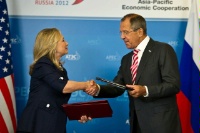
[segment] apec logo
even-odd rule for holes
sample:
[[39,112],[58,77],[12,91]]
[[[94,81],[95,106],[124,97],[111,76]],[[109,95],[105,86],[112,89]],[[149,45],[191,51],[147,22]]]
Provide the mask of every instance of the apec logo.
[[21,38],[17,35],[14,37],[13,36],[10,40],[12,45],[13,44],[20,44],[21,42]]
[[86,101],[90,101],[94,98],[93,97],[89,95],[82,91],[77,91],[73,92],[70,98],[70,102],[75,102],[73,103],[78,102],[83,101],[81,102]]
[[19,97],[16,97],[20,99],[22,97],[28,97],[29,91],[29,87],[27,86],[15,86],[15,94]]
[[106,60],[111,61],[118,61],[122,58],[121,57],[117,52],[115,55],[108,55],[106,56]]
[[75,61],[80,59],[80,56],[78,52],[76,50],[75,54],[70,54],[66,55],[65,59],[66,57],[66,59]]
[[178,41],[169,41],[168,43],[173,47],[177,47],[178,45]]

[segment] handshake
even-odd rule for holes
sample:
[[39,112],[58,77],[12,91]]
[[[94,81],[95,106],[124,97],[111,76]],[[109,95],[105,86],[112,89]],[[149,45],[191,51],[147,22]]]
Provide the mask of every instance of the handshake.
[[[86,82],[87,84],[86,90],[85,88],[84,91],[88,94],[93,96],[99,93],[100,89],[100,86],[97,84],[96,83],[94,80],[91,80]],[[96,77],[96,79],[106,83],[112,86],[114,86],[121,89],[125,90],[129,90],[129,91],[133,90],[132,86],[128,86],[130,87],[122,85],[108,80],[98,77]]]
[[[96,83],[94,80],[91,80],[86,82],[87,84],[87,86],[84,90],[86,93],[93,96],[98,94],[100,90],[100,86],[97,84]],[[111,85],[112,86],[114,86],[121,89],[125,90],[129,90],[130,91],[134,89],[131,87],[129,88],[126,86],[113,82],[99,77],[96,77],[96,79]]]
[[91,81],[87,81],[86,84],[87,84],[85,89],[83,91],[92,96],[96,95],[99,91],[101,89],[99,87],[94,80],[89,80]]

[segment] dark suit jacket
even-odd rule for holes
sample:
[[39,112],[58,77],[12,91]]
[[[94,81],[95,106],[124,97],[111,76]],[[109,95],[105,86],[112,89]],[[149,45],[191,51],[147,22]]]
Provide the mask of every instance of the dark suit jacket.
[[[179,91],[180,85],[180,80],[178,67],[178,63],[176,55],[173,49],[170,45],[152,40],[151,38],[145,49],[139,65],[135,84],[138,85],[144,85],[148,87],[149,95],[148,97],[144,97],[134,98],[129,95],[130,120],[130,129],[131,133],[134,132],[133,126],[134,110],[138,119],[139,125],[143,133],[179,133],[181,132],[179,116],[178,109],[176,101],[176,95]],[[121,65],[118,72],[116,76],[113,81],[123,85],[129,84],[133,84],[131,78],[130,66],[131,66],[133,51],[123,56],[121,61]],[[124,93],[124,90],[120,89],[107,85],[101,85],[100,94],[96,97],[103,98],[116,97]]]
[[29,98],[26,106],[19,120],[17,131],[27,132],[32,133],[65,133],[66,131],[66,127],[67,117],[61,105],[68,102],[68,101],[70,97],[71,93],[67,94],[63,94],[62,91],[68,80],[67,74],[65,68],[63,72],[56,68],[56,67],[47,57],[43,57],[39,60],[38,60],[34,67],[33,74],[32,72],[31,80]]

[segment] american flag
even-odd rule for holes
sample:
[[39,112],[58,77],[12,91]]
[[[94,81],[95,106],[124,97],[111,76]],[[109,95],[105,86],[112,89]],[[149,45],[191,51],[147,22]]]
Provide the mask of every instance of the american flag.
[[15,133],[16,131],[16,110],[15,95],[14,91],[13,74],[13,69],[11,57],[11,48],[10,37],[9,32],[10,34],[9,27],[8,11],[7,9],[6,0],[0,0],[0,133]]

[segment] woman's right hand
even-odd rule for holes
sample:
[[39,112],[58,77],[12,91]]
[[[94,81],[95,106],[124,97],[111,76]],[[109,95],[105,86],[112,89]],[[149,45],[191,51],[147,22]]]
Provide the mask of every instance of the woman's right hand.
[[86,117],[88,116],[85,115],[81,116],[80,120],[77,120],[81,123],[87,123],[85,122],[89,121],[93,119],[90,117]]
[[99,90],[98,86],[94,80],[91,80],[86,82],[88,82],[87,88],[84,90],[87,94],[94,96]]

